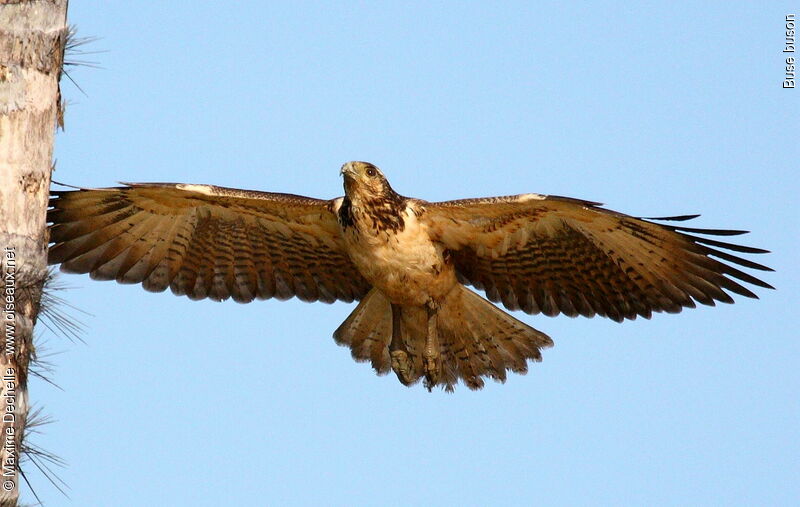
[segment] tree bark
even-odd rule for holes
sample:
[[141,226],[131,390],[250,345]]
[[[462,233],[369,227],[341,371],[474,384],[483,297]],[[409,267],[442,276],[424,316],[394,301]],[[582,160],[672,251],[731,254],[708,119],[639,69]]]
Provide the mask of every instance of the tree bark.
[[68,29],[66,22],[67,0],[0,0],[0,274],[2,278],[2,312],[0,316],[0,342],[4,345],[0,353],[0,408],[2,415],[0,438],[0,506],[16,505],[18,501],[20,456],[29,407],[27,387],[28,367],[34,353],[32,341],[34,325],[38,315],[42,288],[47,272],[47,244],[46,213],[49,191],[55,128],[61,111],[59,84]]

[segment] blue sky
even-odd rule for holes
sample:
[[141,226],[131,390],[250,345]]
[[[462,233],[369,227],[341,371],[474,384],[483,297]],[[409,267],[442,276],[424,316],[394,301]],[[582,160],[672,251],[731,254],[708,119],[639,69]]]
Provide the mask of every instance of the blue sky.
[[55,180],[81,186],[107,186],[119,181],[167,181],[217,184],[330,198],[342,194],[339,165],[352,159],[379,164],[399,193],[431,200],[531,192],[565,195],[604,202],[612,209],[646,217],[702,212],[695,226],[753,230],[740,241],[774,251],[756,259],[778,270],[764,276],[778,291],[757,290],[763,299],[628,322],[515,315],[553,337],[556,343],[528,373],[473,393],[461,387],[452,395],[401,386],[393,375],[378,377],[333,342],[331,334],[353,306],[270,301],[248,304],[200,302],[65,274],[69,301],[86,311],[84,345],[44,334],[60,389],[33,380],[30,396],[55,419],[34,442],[69,462],[59,473],[68,486],[69,501],[29,467],[30,476],[47,505],[372,505],[789,504],[800,496],[798,372],[797,291],[798,93],[783,89],[783,17],[800,6],[774,1],[767,7],[744,3],[579,4],[458,2],[420,3],[248,3],[243,6],[173,2],[132,7],[129,2],[71,3],[70,18],[84,36],[101,37],[85,48],[102,69],[78,68],[69,71],[87,95],[65,82],[66,130],[57,137]]

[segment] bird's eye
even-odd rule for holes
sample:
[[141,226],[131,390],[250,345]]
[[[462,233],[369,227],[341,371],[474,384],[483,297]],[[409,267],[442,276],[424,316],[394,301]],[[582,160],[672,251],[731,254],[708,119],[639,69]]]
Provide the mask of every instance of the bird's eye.
[[375,169],[376,168],[369,167],[368,169],[367,167],[366,174],[370,177],[375,177],[377,173]]

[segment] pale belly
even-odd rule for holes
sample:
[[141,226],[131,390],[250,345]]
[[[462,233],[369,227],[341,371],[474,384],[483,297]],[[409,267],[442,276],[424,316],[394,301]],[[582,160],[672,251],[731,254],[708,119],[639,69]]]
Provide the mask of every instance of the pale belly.
[[353,227],[343,231],[347,249],[352,261],[366,279],[382,292],[394,304],[421,306],[442,298],[458,283],[452,264],[444,260],[444,247],[431,241],[423,225],[412,215],[406,219],[404,229],[395,233],[390,231],[376,234],[356,234]]

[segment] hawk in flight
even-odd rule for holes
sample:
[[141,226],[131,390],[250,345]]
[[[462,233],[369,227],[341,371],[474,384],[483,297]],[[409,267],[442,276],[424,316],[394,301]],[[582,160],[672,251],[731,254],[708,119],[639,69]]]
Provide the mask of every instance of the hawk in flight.
[[354,360],[369,361],[379,375],[393,371],[405,386],[423,379],[428,390],[439,385],[450,391],[460,380],[471,389],[481,389],[485,377],[505,382],[507,371],[526,373],[528,360],[541,361],[541,350],[554,344],[547,335],[518,320],[466,287],[484,290],[489,300],[528,314],[602,316],[618,321],[651,316],[652,311],[675,313],[699,303],[734,302],[728,292],[751,298],[758,297],[741,282],[765,288],[773,287],[733,265],[769,272],[770,268],[724,251],[758,254],[764,250],[711,239],[705,236],[734,236],[746,231],[689,228],[660,222],[682,222],[698,215],[641,219],[603,208],[596,202],[536,194],[431,202],[398,195],[377,166],[364,162],[348,162],[341,168],[346,196],[330,200],[192,184],[137,183],[115,188],[54,191],[48,213],[50,236],[49,264],[60,264],[63,272],[88,273],[95,279],[142,284],[146,290],[159,292],[168,289],[192,299],[234,300],[242,303],[258,299],[297,297],[304,301],[360,301],[355,309],[333,334],[336,343],[350,347]]

